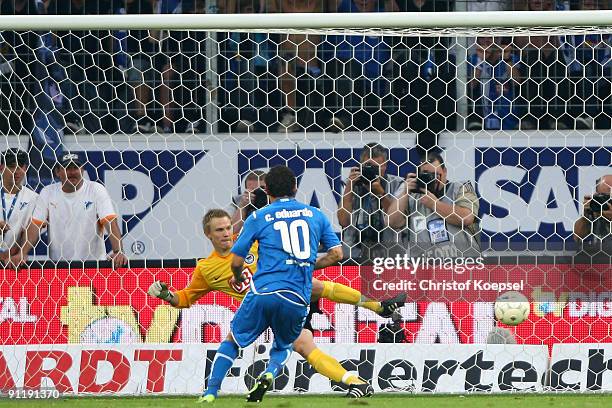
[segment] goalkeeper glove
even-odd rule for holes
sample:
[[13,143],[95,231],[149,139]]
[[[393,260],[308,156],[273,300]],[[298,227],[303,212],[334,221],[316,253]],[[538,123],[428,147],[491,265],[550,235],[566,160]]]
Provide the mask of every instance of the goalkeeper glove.
[[170,291],[165,283],[160,281],[156,281],[151,284],[148,290],[148,293],[150,296],[159,298],[169,302],[173,297],[173,293]]

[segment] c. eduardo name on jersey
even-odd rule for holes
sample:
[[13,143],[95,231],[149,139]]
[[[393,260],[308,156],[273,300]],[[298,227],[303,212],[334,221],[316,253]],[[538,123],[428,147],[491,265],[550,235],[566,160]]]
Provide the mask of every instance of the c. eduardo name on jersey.
[[275,213],[274,217],[270,214],[265,214],[265,221],[272,221],[276,219],[296,218],[299,217],[313,217],[313,213],[310,209],[306,208],[294,210],[288,210],[284,209]]

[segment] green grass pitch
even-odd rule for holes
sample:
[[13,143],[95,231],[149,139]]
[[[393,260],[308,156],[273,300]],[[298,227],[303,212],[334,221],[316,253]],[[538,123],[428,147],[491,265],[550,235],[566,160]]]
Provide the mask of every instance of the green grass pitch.
[[[247,404],[242,396],[229,396],[221,397],[211,406],[215,408],[246,408],[250,407],[273,408],[461,408],[566,408],[581,408],[612,407],[612,394],[608,394],[518,395],[477,395],[469,396],[447,395],[416,396],[406,395],[386,395],[378,394],[371,398],[358,400],[350,400],[334,395],[321,395],[267,396],[263,402],[258,404]],[[94,408],[133,408],[137,407],[180,408],[203,406],[195,403],[196,397],[139,397],[117,398],[84,398],[67,398],[55,400],[18,400],[0,399],[0,407],[10,407],[19,408],[24,407],[67,408],[77,407]]]

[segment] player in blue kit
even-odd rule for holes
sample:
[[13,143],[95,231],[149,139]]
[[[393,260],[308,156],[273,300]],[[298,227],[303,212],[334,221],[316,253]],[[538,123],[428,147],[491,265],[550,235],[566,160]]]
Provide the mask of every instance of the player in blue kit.
[[[252,213],[246,221],[240,235],[232,248],[233,257],[232,266],[235,281],[240,284],[243,280],[244,261],[253,243],[258,240],[259,256],[256,273],[251,280],[251,288],[232,320],[230,333],[218,348],[207,389],[200,400],[208,402],[214,401],[223,380],[238,354],[239,348],[249,346],[270,326],[274,335],[268,366],[247,396],[247,402],[260,402],[291,355],[293,343],[300,334],[307,316],[311,293],[313,270],[333,265],[342,258],[341,244],[333,230],[329,221],[318,209],[299,202],[293,198],[297,190],[296,178],[292,170],[285,166],[277,166],[270,170],[265,178],[267,191],[272,203]],[[317,259],[320,244],[327,253]]]

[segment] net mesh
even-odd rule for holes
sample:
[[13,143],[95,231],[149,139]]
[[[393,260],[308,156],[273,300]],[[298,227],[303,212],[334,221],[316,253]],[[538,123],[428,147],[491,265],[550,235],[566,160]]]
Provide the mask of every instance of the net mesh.
[[[570,287],[564,278],[576,274],[574,259],[548,265],[539,258],[504,260],[492,255],[574,255],[587,241],[594,253],[603,253],[610,231],[588,197],[608,186],[602,177],[611,172],[611,27],[479,28],[465,29],[394,29],[240,32],[126,30],[120,31],[0,32],[0,130],[5,146],[27,150],[30,164],[25,184],[41,195],[36,203],[19,198],[13,220],[7,213],[12,197],[3,198],[4,219],[15,231],[24,232],[31,217],[48,223],[29,260],[78,261],[103,260],[113,256],[112,228],[98,221],[116,213],[124,253],[133,263],[126,269],[50,266],[3,270],[0,282],[0,329],[4,334],[0,359],[0,389],[54,387],[65,393],[198,393],[210,368],[215,345],[225,337],[238,303],[225,294],[213,293],[181,312],[145,294],[153,280],[163,280],[176,290],[188,284],[193,265],[150,266],[151,260],[190,259],[206,256],[212,248],[202,232],[201,218],[209,208],[227,208],[239,230],[243,217],[257,206],[255,171],[264,171],[277,164],[288,164],[299,177],[297,198],[320,208],[343,239],[347,265],[323,270],[316,276],[367,292],[372,265],[379,259],[414,250],[410,243],[425,243],[416,253],[435,255],[437,236],[452,242],[449,258],[484,256],[487,277],[557,276],[550,287],[528,287],[532,311],[526,322],[508,330],[494,319],[494,299],[456,299],[449,293],[433,300],[411,298],[395,322],[367,310],[323,300],[311,323],[317,344],[336,343],[323,347],[365,378],[377,378],[376,389],[420,391],[560,390],[576,386],[560,380],[568,357],[591,359],[582,371],[591,376],[610,350],[591,352],[586,343],[610,343],[609,262],[593,267],[587,262],[582,266],[599,277],[598,284]],[[446,165],[447,195],[471,211],[473,227],[439,228],[420,203],[399,203],[424,154],[439,149]],[[54,219],[52,213],[64,202],[47,188],[63,176],[56,163],[67,152],[77,153],[84,164],[84,178],[104,185]],[[351,170],[358,169],[365,178],[362,150],[370,141],[382,144],[384,160],[385,181],[378,187],[362,181],[363,190],[348,208]],[[262,369],[270,338],[263,335],[255,347],[244,351],[225,390],[242,393]],[[277,388],[285,392],[304,390],[327,392],[339,385],[313,376],[312,367],[294,357]],[[439,346],[419,346],[399,361],[395,346],[374,344],[386,340],[410,343],[445,343]],[[462,375],[460,382],[437,385],[441,370]],[[573,239],[578,221],[592,226],[594,235]],[[592,382],[576,385],[581,389],[606,388],[607,377],[598,376]],[[387,200],[398,203],[400,216],[385,219]],[[20,248],[24,239],[3,237],[4,249]],[[484,382],[476,371],[491,368],[497,382]],[[80,362],[81,373],[68,373],[68,357]],[[525,343],[521,350],[479,343]],[[558,368],[543,383],[551,355]],[[437,215],[442,224],[462,225],[449,215]],[[72,221],[90,223],[92,230],[72,229]],[[526,373],[520,386],[512,375],[514,367]],[[378,198],[365,202],[374,187],[385,190]],[[110,375],[97,362],[107,360],[115,369]],[[373,291],[371,297],[386,298],[390,292]],[[128,365],[140,377],[130,381]],[[149,369],[141,374],[142,361],[149,361]],[[472,344],[457,350],[453,344]]]

